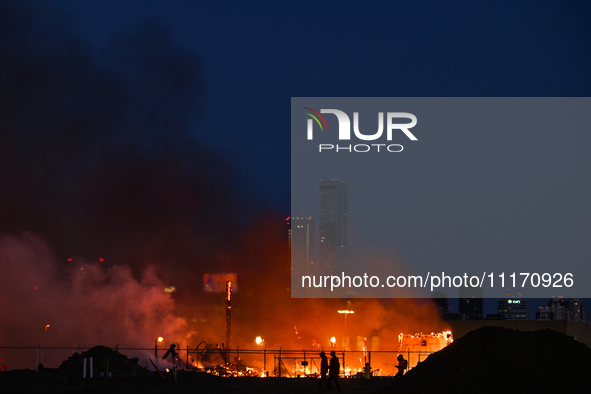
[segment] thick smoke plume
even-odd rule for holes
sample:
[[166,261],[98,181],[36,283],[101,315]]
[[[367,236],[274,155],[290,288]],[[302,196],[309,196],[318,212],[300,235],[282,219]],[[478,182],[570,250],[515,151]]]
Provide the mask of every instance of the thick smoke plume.
[[[161,336],[169,338],[181,338],[188,333],[186,321],[176,316],[173,299],[162,291],[164,286],[151,269],[147,268],[139,279],[135,279],[129,266],[120,265],[103,268],[100,263],[91,264],[75,260],[59,270],[49,250],[42,240],[32,234],[25,234],[19,237],[6,237],[0,240],[0,258],[3,274],[0,278],[0,302],[3,311],[0,316],[1,336],[4,344],[10,346],[29,346],[34,345],[66,347],[91,347],[97,344],[122,345],[129,347],[144,348],[149,345],[145,339]],[[32,356],[22,352],[11,352],[11,363],[22,366],[34,367]],[[48,354],[40,361],[52,364],[56,362],[57,353]]]
[[[380,348],[395,347],[399,332],[426,331],[438,328],[431,305],[404,300],[299,300],[290,298],[290,264],[283,215],[273,211],[251,212],[253,198],[222,156],[196,142],[201,138],[197,120],[205,95],[204,80],[198,55],[176,43],[168,30],[155,22],[144,22],[131,34],[117,34],[101,51],[93,51],[82,39],[66,29],[65,22],[17,2],[0,2],[0,283],[0,345],[5,346],[90,346],[97,345],[150,348],[158,336],[166,337],[162,347],[176,341],[182,348],[193,347],[202,340],[220,344],[225,341],[224,294],[202,292],[204,273],[234,272],[239,276],[234,300],[232,347],[254,347],[254,337],[263,335],[269,348],[316,349],[329,346],[330,336],[380,337]],[[0,356],[15,367],[34,368],[35,354],[0,350]],[[69,355],[53,352],[41,357],[46,366],[56,366]],[[344,332],[343,316],[336,314],[337,309],[355,308]],[[207,130],[204,139],[223,130]],[[174,285],[175,293],[163,292]]]
[[[232,188],[238,182],[224,161],[213,152],[194,143],[198,137],[194,124],[204,96],[203,77],[198,56],[174,43],[166,28],[153,22],[145,22],[131,35],[116,35],[97,56],[80,38],[65,30],[56,20],[47,20],[36,11],[10,2],[2,2],[0,10],[0,49],[3,57],[0,68],[0,172],[2,179],[0,194],[0,233],[34,232],[42,235],[51,244],[59,259],[79,255],[94,259],[101,257],[111,263],[144,264],[146,259],[186,261],[205,245],[214,247],[230,224],[239,202]],[[195,229],[204,229],[196,236]]]
[[219,155],[195,142],[200,139],[195,126],[205,93],[200,58],[174,41],[167,28],[155,22],[144,22],[132,34],[117,34],[100,50],[95,50],[65,27],[68,22],[21,2],[1,2],[0,7],[0,178],[0,259],[2,312],[1,345],[33,345],[63,338],[62,344],[103,342],[113,347],[116,342],[148,346],[155,332],[174,331],[183,324],[173,314],[173,299],[161,291],[173,281],[179,290],[175,296],[188,302],[199,292],[204,269],[217,271],[216,262],[235,241],[236,217],[246,216],[247,196],[236,193],[239,182]]

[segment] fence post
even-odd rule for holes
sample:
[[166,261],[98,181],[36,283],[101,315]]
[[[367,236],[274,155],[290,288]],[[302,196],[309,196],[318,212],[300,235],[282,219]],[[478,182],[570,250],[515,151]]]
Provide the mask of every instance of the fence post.
[[156,366],[158,369],[158,353],[157,338],[155,341],[155,351],[154,355],[155,353]]
[[265,343],[264,352],[264,366],[263,375],[264,377],[268,377],[268,373],[266,371],[266,345]]
[[303,351],[304,355],[304,377],[306,377],[306,366],[307,368],[306,359],[306,352],[305,350]]
[[37,350],[37,355],[36,370],[38,373],[39,369],[39,356],[40,350],[40,346],[39,344]]

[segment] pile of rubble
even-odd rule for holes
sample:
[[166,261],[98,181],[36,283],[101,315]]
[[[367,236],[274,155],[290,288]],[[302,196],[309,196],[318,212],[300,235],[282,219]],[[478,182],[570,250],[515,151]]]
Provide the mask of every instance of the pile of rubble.
[[467,334],[439,352],[433,354],[402,377],[396,379],[390,389],[381,389],[380,393],[393,392],[397,394],[408,393],[488,393],[567,392],[576,393],[591,392],[591,349],[567,335],[552,330],[520,331],[497,327],[484,327]]
[[128,376],[147,375],[152,374],[146,369],[138,364],[138,358],[131,359],[115,350],[104,346],[96,346],[81,354],[75,353],[60,365],[58,370],[72,378],[82,377],[84,365],[84,359],[86,359],[87,376],[90,376],[90,359],[92,356],[93,362],[93,377],[108,376]]

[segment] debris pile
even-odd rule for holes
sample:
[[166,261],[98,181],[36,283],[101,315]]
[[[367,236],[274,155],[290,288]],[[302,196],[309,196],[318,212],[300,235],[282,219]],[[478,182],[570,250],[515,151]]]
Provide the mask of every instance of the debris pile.
[[572,393],[587,392],[591,386],[591,349],[572,337],[552,330],[524,331],[513,330],[499,327],[484,327],[467,334],[439,352],[433,354],[402,377],[395,380],[390,388],[382,389],[380,393],[394,392],[398,394],[409,393],[494,393],[563,392],[567,390]]
[[147,369],[138,364],[138,358],[131,359],[115,350],[104,346],[96,346],[81,354],[75,353],[59,366],[58,370],[72,378],[82,377],[82,373],[84,364],[84,359],[87,358],[87,368],[90,373],[90,359],[92,356],[93,362],[93,377],[107,376],[111,373],[111,376],[134,376],[138,375],[151,374]]

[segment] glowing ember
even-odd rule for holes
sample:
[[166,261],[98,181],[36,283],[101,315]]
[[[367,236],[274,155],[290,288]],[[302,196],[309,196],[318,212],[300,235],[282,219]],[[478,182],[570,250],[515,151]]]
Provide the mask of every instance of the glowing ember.
[[453,343],[453,336],[451,331],[444,331],[439,334],[442,335],[446,340],[448,345],[449,344]]
[[164,293],[169,294],[171,294],[175,292],[176,290],[175,286],[169,286],[164,289]]

